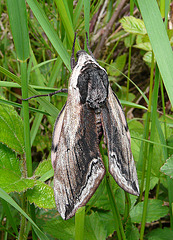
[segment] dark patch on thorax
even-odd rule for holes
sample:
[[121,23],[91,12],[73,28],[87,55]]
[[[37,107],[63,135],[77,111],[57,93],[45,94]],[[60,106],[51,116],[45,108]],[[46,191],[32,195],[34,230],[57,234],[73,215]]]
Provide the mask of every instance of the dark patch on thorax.
[[80,100],[82,104],[88,103],[89,107],[93,109],[100,109],[101,107],[105,102],[108,96],[108,85],[109,85],[107,73],[97,65],[92,62],[85,64],[81,70],[81,73],[78,78],[77,85],[79,89],[80,95]]

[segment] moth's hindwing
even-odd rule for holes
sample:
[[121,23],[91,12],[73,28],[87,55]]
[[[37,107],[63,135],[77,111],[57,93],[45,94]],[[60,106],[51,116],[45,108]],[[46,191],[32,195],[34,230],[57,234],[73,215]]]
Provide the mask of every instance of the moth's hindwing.
[[98,136],[96,124],[96,118],[94,110],[75,101],[76,94],[70,95],[70,91],[69,93],[66,105],[60,114],[56,122],[54,130],[52,148],[51,157],[54,170],[54,192],[56,205],[60,214],[63,219],[68,219],[74,215],[78,208],[86,204],[96,190],[102,179],[105,173],[105,169],[101,157],[99,150]]
[[127,123],[120,103],[118,99],[112,91],[110,87],[109,88],[108,98],[105,105],[102,109],[102,123],[104,134],[106,137],[108,150],[109,164],[109,171],[119,186],[128,192],[135,195],[139,196],[139,189],[137,176],[136,169],[131,150],[131,141]]

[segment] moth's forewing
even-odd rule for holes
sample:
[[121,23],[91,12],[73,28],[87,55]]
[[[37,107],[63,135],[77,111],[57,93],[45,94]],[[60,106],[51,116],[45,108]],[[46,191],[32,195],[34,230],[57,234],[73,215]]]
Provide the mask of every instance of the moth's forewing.
[[108,152],[109,162],[109,170],[111,174],[114,178],[118,185],[126,191],[130,193],[139,196],[139,189],[137,176],[135,164],[131,150],[131,142],[130,135],[128,127],[123,110],[119,101],[115,94],[112,91],[110,87],[109,88],[108,98],[105,105],[102,109],[102,122],[104,133],[106,137],[107,141]]
[[75,69],[71,77],[67,102],[65,107],[58,118],[55,125],[53,137],[52,152],[52,162],[54,170],[54,192],[56,205],[60,214],[63,219],[67,219],[73,216],[79,207],[83,206],[87,203],[98,187],[105,173],[105,169],[100,155],[97,129],[95,111],[87,106],[86,104],[81,104],[79,96],[79,90],[76,86],[76,81],[75,77],[79,77]]

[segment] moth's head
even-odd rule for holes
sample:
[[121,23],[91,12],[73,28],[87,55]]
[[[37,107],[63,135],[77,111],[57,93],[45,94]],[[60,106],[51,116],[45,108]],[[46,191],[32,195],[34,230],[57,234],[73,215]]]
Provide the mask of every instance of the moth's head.
[[96,62],[95,58],[89,46],[88,40],[88,36],[86,32],[86,38],[87,46],[89,54],[86,51],[82,50],[81,50],[76,53],[77,60],[75,62],[74,52],[76,37],[76,32],[75,35],[73,45],[71,59],[71,67],[72,71],[74,69],[76,65],[80,65],[80,66],[84,65],[84,63],[86,64],[88,62]]
[[75,62],[75,66],[78,65],[82,66],[90,62],[90,63],[92,62],[96,62],[96,60],[92,57],[94,56],[89,55],[86,51],[82,50],[81,50],[77,52],[76,55],[77,61]]

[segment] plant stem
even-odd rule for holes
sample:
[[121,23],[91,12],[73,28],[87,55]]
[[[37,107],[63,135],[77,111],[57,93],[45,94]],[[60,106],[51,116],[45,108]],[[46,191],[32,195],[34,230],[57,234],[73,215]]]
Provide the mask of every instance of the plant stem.
[[75,215],[75,240],[83,240],[84,238],[84,229],[85,213],[85,207],[82,207],[78,209]]
[[[140,189],[140,195],[138,201],[139,203],[142,199],[143,191],[144,187],[145,173],[146,168],[147,152],[148,145],[146,142],[145,145],[142,141],[141,145],[139,159],[139,164],[138,162],[139,169],[142,166],[142,175]],[[151,71],[150,72],[150,84],[149,99],[149,103],[148,110],[146,118],[144,132],[144,136],[143,134],[144,139],[148,139],[149,135],[149,124],[151,116],[151,112],[152,96],[153,82],[154,64],[154,55],[152,51]],[[140,165],[141,163],[141,166]]]
[[[146,187],[144,201],[143,213],[142,218],[140,236],[140,240],[143,240],[144,231],[145,229],[146,217],[147,213],[148,199],[150,187],[150,179],[152,163],[153,155],[153,144],[150,143],[149,148],[149,153],[147,169],[146,183]],[[151,120],[152,118],[151,125],[151,131],[150,140],[153,141],[154,141],[155,132],[155,128],[157,115],[157,101],[158,97],[159,81],[159,72],[158,67],[156,67],[155,80],[154,90],[153,93],[153,98],[151,93],[150,96],[151,97],[152,97],[153,102],[153,106],[151,114]],[[149,101],[150,104],[152,102],[150,98]],[[148,109],[151,109],[151,105],[150,108]],[[150,86],[152,86],[151,83]]]
[[[22,213],[21,217],[20,228],[18,239],[19,240],[23,240],[27,239],[27,237],[25,233],[26,231],[25,232],[26,228],[26,219]],[[26,198],[25,193],[23,193],[21,199],[22,210],[26,212],[27,211],[26,202]]]
[[[24,164],[23,173],[24,177],[31,177],[32,175],[32,167],[31,148],[30,133],[29,114],[29,106],[28,101],[22,101],[23,110],[24,128],[24,137],[25,145],[26,163],[26,169],[25,166],[25,162]],[[28,92],[27,73],[27,63],[26,61],[22,61],[20,62],[21,66],[21,79],[22,97],[23,99],[28,98]],[[30,210],[32,219],[35,221],[35,209],[34,205],[31,205]],[[21,227],[22,231],[22,235],[20,232],[20,236],[22,236],[23,232],[26,227],[22,226],[25,224],[26,226],[26,221],[23,220],[23,214],[22,217],[21,221],[22,225]],[[33,232],[32,230],[33,240],[37,239],[34,231]],[[26,201],[25,196],[24,194],[23,197],[22,201],[24,202]]]
[[113,215],[115,222],[117,234],[119,240],[121,239],[125,240],[126,238],[123,227],[120,215],[118,209],[115,199],[111,184],[110,179],[110,178],[108,170],[108,166],[105,159],[102,147],[101,148],[101,143],[100,146],[100,150],[104,164],[106,171],[106,185],[109,198],[112,209]]
[[[24,128],[24,136],[25,146],[26,158],[27,176],[30,177],[32,176],[32,166],[31,151],[30,136],[30,132],[29,115],[29,106],[28,101],[22,101],[23,110]],[[28,92],[27,75],[27,65],[26,60],[25,62],[21,62],[21,81],[22,93],[22,97],[23,99],[28,98]]]
[[126,223],[128,219],[131,205],[131,201],[129,195],[129,193],[125,192],[125,208],[124,219],[124,223]]

